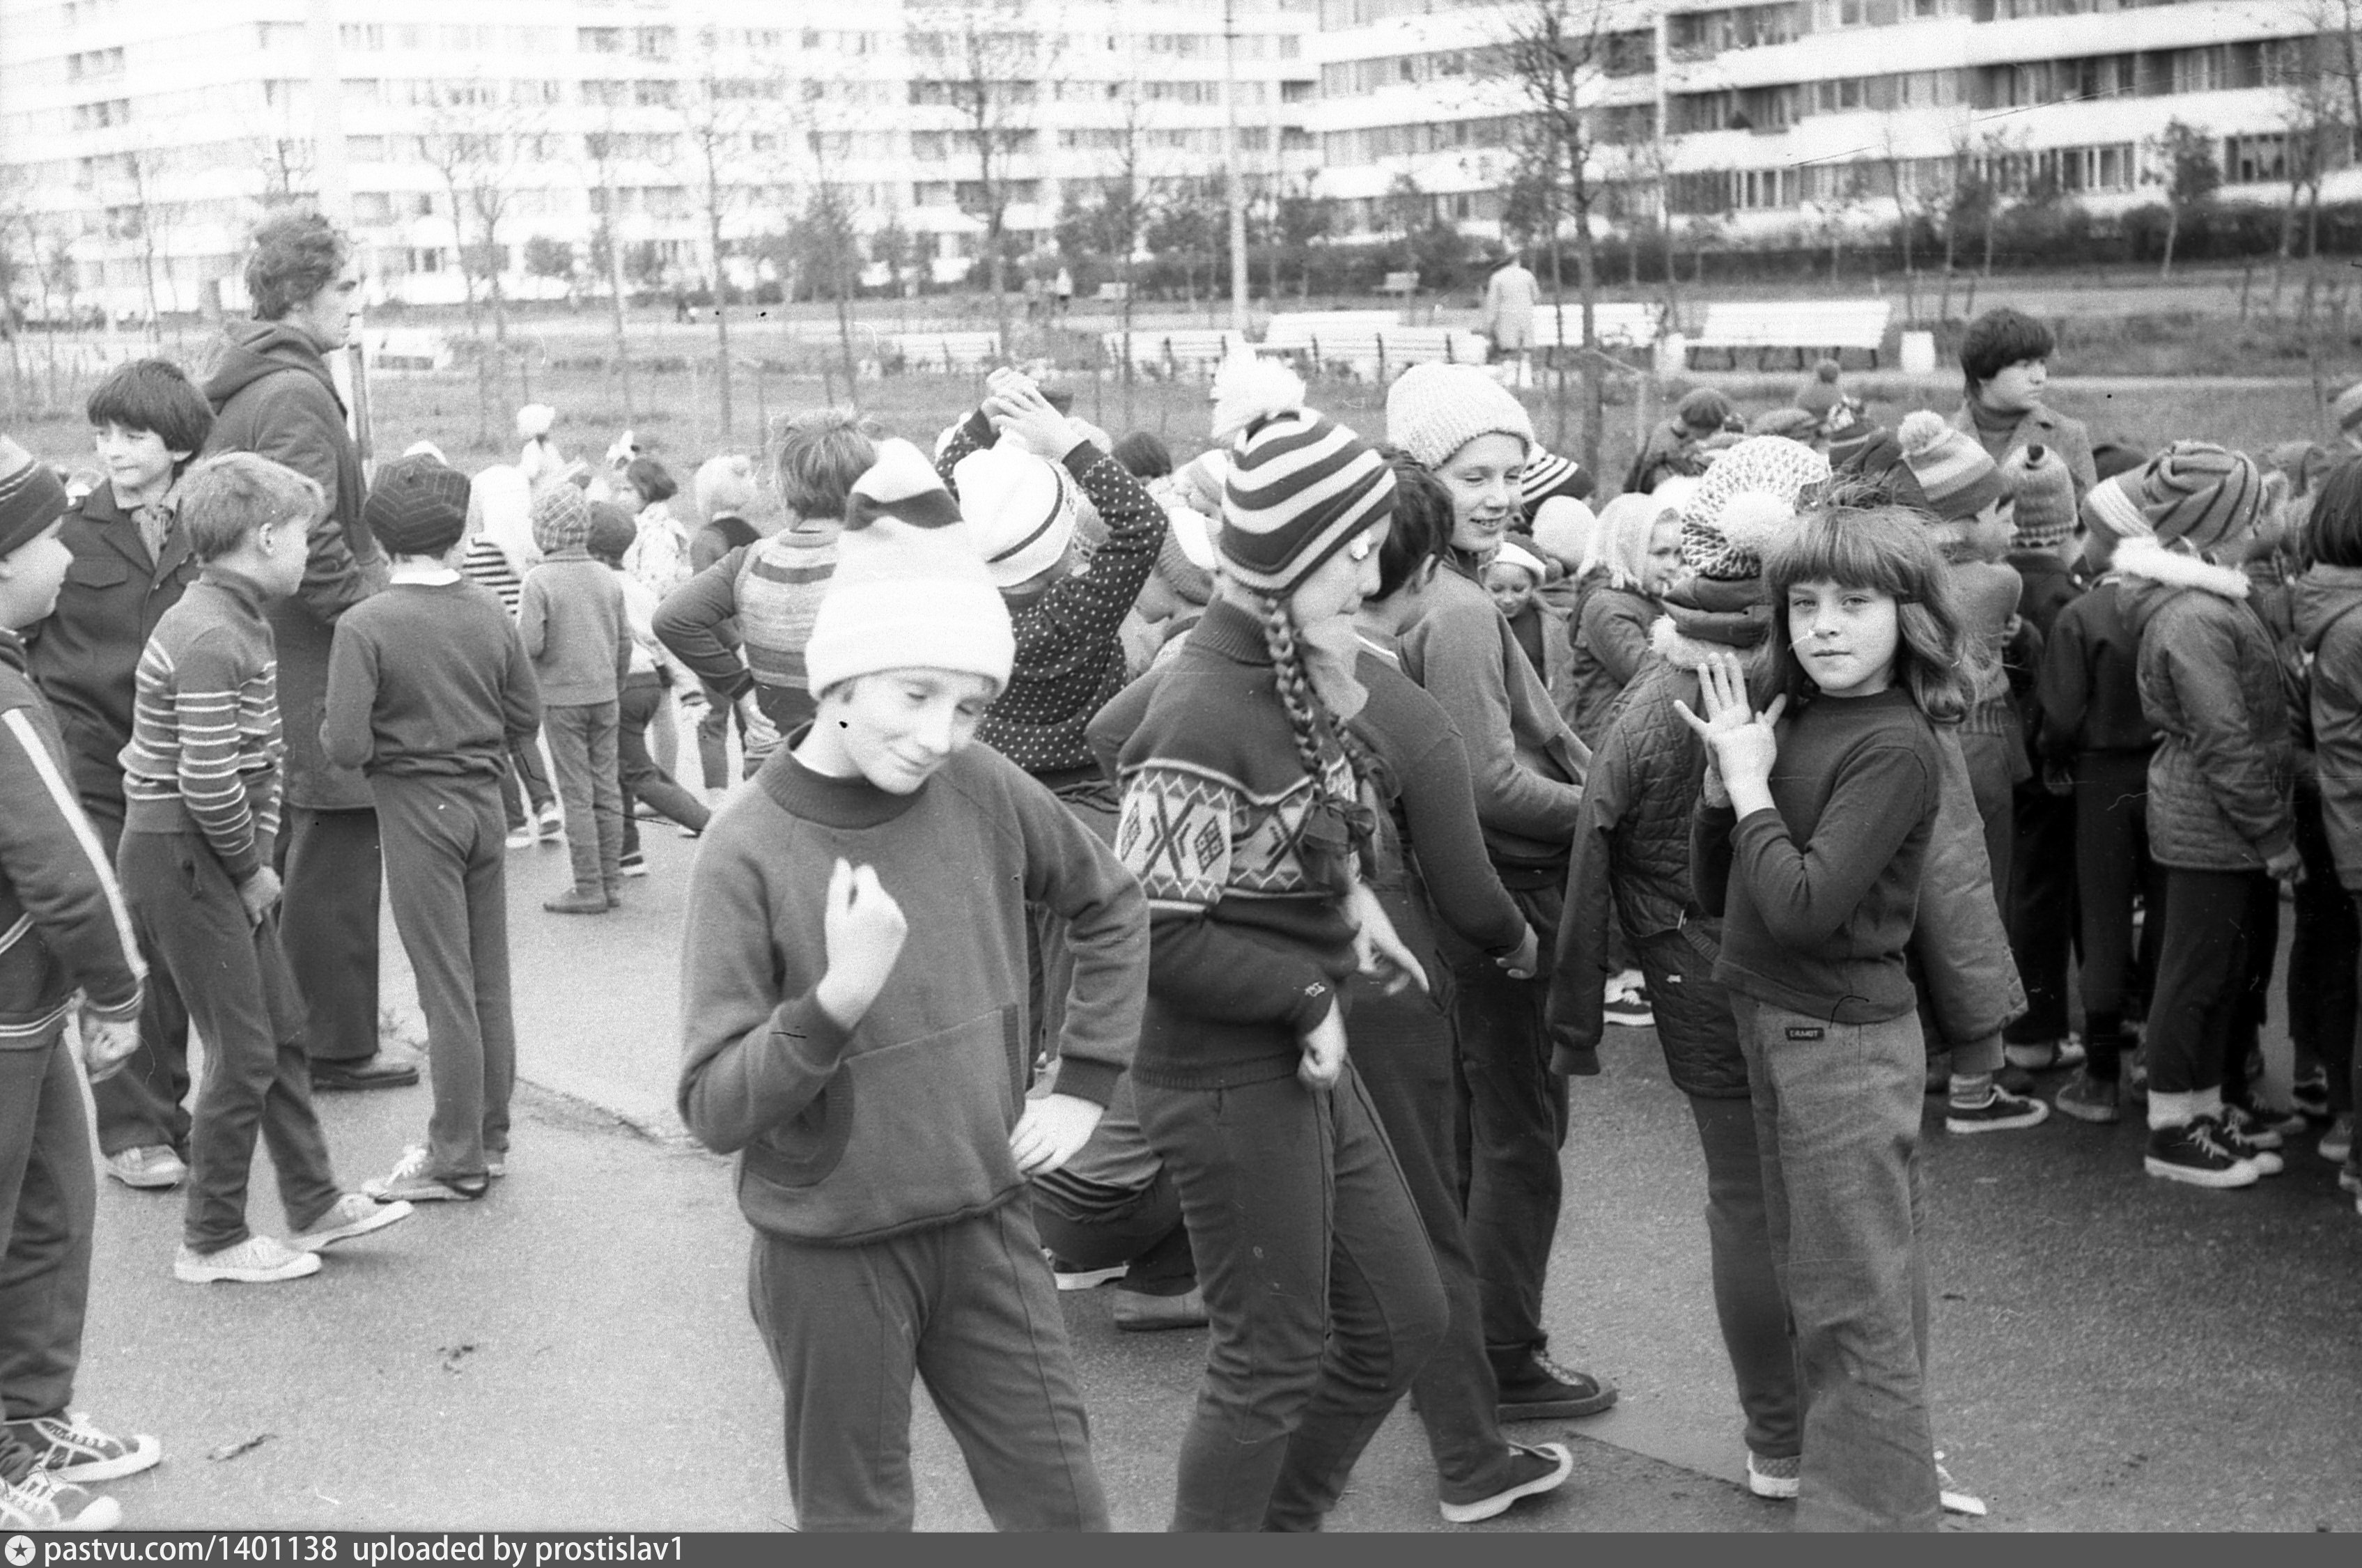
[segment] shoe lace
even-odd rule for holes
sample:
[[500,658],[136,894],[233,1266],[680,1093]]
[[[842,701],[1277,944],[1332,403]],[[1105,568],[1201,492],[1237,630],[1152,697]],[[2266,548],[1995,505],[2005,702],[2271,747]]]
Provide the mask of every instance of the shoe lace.
[[2251,1149],[2238,1132],[2224,1123],[2210,1117],[2202,1117],[2189,1124],[2188,1135],[2191,1143],[2202,1153],[2231,1161],[2245,1160]]
[[1537,1349],[1529,1353],[1529,1364],[1536,1370],[1551,1380],[1562,1385],[1579,1388],[1595,1386],[1595,1381],[1587,1375],[1558,1363],[1543,1350]]
[[36,1527],[63,1521],[67,1494],[82,1490],[41,1467],[30,1469],[22,1479],[12,1484],[0,1480],[0,1519]]

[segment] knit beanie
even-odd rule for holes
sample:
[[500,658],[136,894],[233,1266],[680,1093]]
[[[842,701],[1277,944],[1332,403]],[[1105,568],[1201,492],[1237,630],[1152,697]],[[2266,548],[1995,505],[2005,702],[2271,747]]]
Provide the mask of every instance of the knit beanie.
[[47,530],[71,506],[65,489],[53,472],[11,438],[0,435],[0,557],[10,556]]
[[2159,541],[2169,546],[2180,541],[2193,553],[2203,554],[2250,531],[2259,515],[2264,490],[2261,474],[2251,458],[2211,443],[2185,440],[2176,442],[2150,460],[2125,486]]
[[1830,472],[1827,459],[1813,449],[1781,436],[1749,437],[1729,449],[1699,482],[1683,513],[1682,545],[1683,562],[1702,578],[1738,581],[1760,574],[1762,550],[1793,519],[1806,491],[1827,482]]
[[1698,435],[1706,435],[1722,429],[1733,413],[1732,405],[1725,393],[1711,388],[1698,388],[1684,395],[1675,405],[1675,418],[1679,423]]
[[1529,412],[1513,394],[1478,366],[1430,362],[1413,366],[1396,381],[1385,401],[1387,442],[1408,453],[1423,469],[1439,469],[1470,441],[1492,433],[1517,436],[1529,455],[1538,443]]
[[1505,539],[1497,548],[1489,565],[1513,567],[1526,572],[1537,586],[1547,580],[1550,575],[1548,568],[1539,557],[1512,539]]
[[1547,499],[1534,514],[1530,534],[1536,547],[1571,572],[1579,570],[1589,552],[1597,530],[1596,517],[1585,502],[1563,495]]
[[2127,482],[2137,483],[2137,474],[2123,474],[2102,479],[2083,498],[2080,513],[2088,528],[2120,541],[2128,538],[2151,538],[2155,536],[2147,517],[2126,489]]
[[922,451],[904,439],[879,441],[875,460],[849,492],[834,570],[817,611],[804,655],[810,690],[818,696],[855,677],[893,669],[929,668],[979,674],[1005,688],[1016,650],[1011,621],[968,525]]
[[1825,415],[1844,395],[1838,386],[1841,366],[1836,359],[1823,359],[1816,364],[1814,376],[1802,384],[1794,399],[1794,406],[1817,419]]
[[546,556],[585,546],[590,524],[590,502],[583,492],[567,482],[544,486],[535,496],[532,513],[534,541]]
[[466,532],[469,489],[469,479],[434,457],[406,455],[381,467],[364,502],[363,517],[371,533],[390,553],[415,556],[439,556],[459,541]]
[[2362,427],[2362,382],[2356,382],[2338,394],[2331,406],[2341,435],[2353,433],[2357,427]]
[[1591,476],[1570,458],[1544,450],[1538,447],[1529,447],[1527,461],[1519,475],[1518,487],[1521,510],[1530,519],[1544,501],[1560,494],[1585,502],[1596,487]]
[[621,506],[612,502],[592,502],[590,507],[590,520],[585,541],[587,550],[594,558],[609,564],[619,564],[636,541],[637,527],[633,516]]
[[1810,445],[1816,436],[1820,421],[1815,414],[1800,407],[1783,407],[1767,410],[1749,422],[1747,435],[1778,436]]
[[2014,547],[2030,550],[2053,549],[2072,535],[2077,511],[2073,477],[2058,451],[2036,443],[2011,450],[2003,461],[2004,480],[2014,494]]
[[1926,510],[1942,521],[1968,521],[2007,494],[1998,466],[1973,436],[1954,428],[1934,411],[1921,410],[1905,416],[1896,433],[1902,455],[1925,498]]
[[1056,566],[1074,539],[1077,522],[1075,491],[1065,469],[1007,442],[969,453],[955,465],[952,478],[962,514],[996,587],[1015,587]]
[[1347,543],[1390,514],[1395,491],[1393,471],[1376,451],[1349,429],[1303,407],[1304,382],[1278,362],[1233,360],[1218,380],[1213,433],[1219,440],[1233,434],[1218,545],[1228,575],[1247,589],[1275,596],[1286,594]]

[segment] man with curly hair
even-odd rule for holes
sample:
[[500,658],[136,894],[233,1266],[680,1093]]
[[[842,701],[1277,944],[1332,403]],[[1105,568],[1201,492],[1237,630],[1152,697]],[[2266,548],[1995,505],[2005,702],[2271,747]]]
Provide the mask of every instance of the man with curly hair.
[[368,785],[359,771],[330,765],[319,741],[334,623],[344,612],[386,584],[390,564],[362,518],[366,489],[359,453],[325,356],[345,346],[358,281],[346,237],[318,213],[288,209],[259,225],[244,273],[253,319],[228,323],[202,379],[217,417],[206,452],[251,451],[282,463],[320,484],[326,505],[310,530],[306,569],[298,593],[269,609],[276,642],[278,693],[285,722],[285,827],[277,847],[283,889],[283,945],[302,1000],[314,1086],[326,1090],[390,1088],[417,1083],[417,1067],[379,1055],[378,921],[381,878],[378,823]]

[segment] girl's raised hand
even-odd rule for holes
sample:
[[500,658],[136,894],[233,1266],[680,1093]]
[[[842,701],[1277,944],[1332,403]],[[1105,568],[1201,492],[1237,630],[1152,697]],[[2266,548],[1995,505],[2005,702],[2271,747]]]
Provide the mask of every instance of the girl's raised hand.
[[1785,709],[1785,695],[1776,696],[1760,715],[1751,710],[1742,667],[1736,656],[1718,653],[1700,667],[1701,703],[1707,712],[1704,720],[1679,701],[1674,705],[1681,717],[1712,749],[1714,763],[1726,787],[1736,790],[1747,785],[1760,790],[1765,784],[1777,752],[1775,723]]

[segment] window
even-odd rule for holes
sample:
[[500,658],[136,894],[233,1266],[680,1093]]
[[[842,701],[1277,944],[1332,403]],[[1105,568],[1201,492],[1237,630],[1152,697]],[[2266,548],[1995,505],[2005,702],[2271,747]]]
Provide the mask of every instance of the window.
[[580,83],[581,102],[588,106],[622,107],[629,101],[630,84],[625,81],[586,79]]
[[385,33],[383,26],[379,24],[355,24],[346,23],[339,26],[339,43],[344,50],[369,52],[381,51],[385,47]]
[[390,195],[381,192],[355,192],[352,196],[354,219],[358,224],[374,226],[390,225],[393,220],[393,209]]
[[676,30],[668,27],[645,27],[633,29],[633,52],[639,58],[656,61],[669,61],[674,57]]
[[74,105],[72,112],[72,126],[74,130],[88,130],[115,127],[128,124],[130,117],[130,105],[128,100],[113,100]]
[[125,69],[124,50],[120,47],[69,54],[66,58],[67,76],[69,81],[94,80],[121,75]]
[[672,108],[678,105],[678,83],[663,79],[639,79],[632,83],[633,101],[637,106]]
[[624,29],[613,28],[583,28],[577,29],[579,51],[589,53],[619,54],[624,51]]

